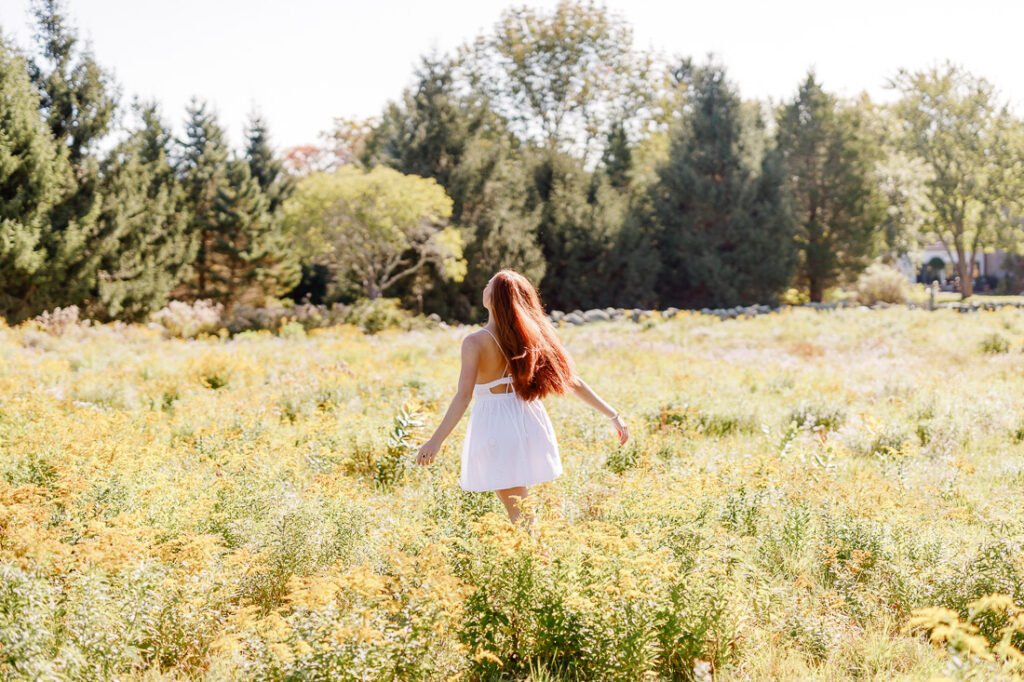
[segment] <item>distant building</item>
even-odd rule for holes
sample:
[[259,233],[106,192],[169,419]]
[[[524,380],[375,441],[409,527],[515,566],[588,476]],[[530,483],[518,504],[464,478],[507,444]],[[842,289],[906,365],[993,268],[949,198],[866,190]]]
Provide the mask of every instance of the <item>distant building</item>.
[[[899,258],[894,265],[908,278],[911,283],[919,282],[928,284],[937,279],[941,286],[949,286],[957,276],[956,257],[955,249],[949,249],[953,256],[951,261],[943,240],[935,240],[918,251]],[[976,254],[974,261],[973,277],[992,276],[999,278],[1006,276],[1008,272],[1004,266],[1004,261],[1008,253],[1003,251],[995,250],[990,252]]]

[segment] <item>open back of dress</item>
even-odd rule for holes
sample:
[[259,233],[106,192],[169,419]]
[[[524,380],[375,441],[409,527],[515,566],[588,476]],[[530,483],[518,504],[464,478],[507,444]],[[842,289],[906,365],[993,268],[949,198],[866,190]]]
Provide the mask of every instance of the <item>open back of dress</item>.
[[[474,386],[474,402],[467,425],[461,461],[460,486],[467,491],[487,491],[534,485],[557,478],[563,472],[555,431],[543,403],[538,399],[524,401],[515,391],[509,358],[490,330],[484,329],[495,342],[506,361],[506,374],[492,381]],[[506,382],[513,390],[505,393],[492,393],[491,388]]]

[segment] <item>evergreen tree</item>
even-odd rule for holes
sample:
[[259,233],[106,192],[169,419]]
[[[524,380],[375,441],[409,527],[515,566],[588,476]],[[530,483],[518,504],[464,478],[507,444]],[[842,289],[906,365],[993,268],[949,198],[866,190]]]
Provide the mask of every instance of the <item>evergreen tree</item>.
[[194,275],[173,294],[198,299],[217,297],[224,292],[214,284],[218,277],[215,273],[215,243],[219,229],[217,209],[215,203],[219,192],[228,184],[227,173],[228,149],[224,139],[224,133],[213,112],[207,111],[207,104],[193,98],[187,108],[187,116],[185,138],[180,141],[181,153],[178,168],[184,189],[186,206],[190,217],[188,229],[191,238],[197,241],[196,256],[192,265]]
[[160,119],[156,104],[135,105],[142,125],[116,148],[105,161],[101,172],[104,203],[100,218],[108,231],[119,235],[118,248],[104,258],[99,274],[98,295],[102,316],[139,320],[165,304],[172,289],[191,273],[191,263],[197,253],[198,239],[188,231],[189,219],[184,206],[184,196],[169,158],[171,136]]
[[51,231],[51,213],[74,183],[65,148],[59,147],[38,114],[39,101],[30,81],[25,60],[0,36],[0,168],[0,315],[14,323],[41,312],[36,302],[36,277],[47,265],[47,245]]
[[614,189],[606,198],[621,206],[618,211],[611,211],[619,224],[616,233],[603,257],[607,274],[603,299],[618,307],[653,307],[657,305],[655,287],[660,269],[660,257],[657,249],[655,223],[651,216],[650,202],[642,176],[638,176],[634,168],[634,152],[627,135],[624,123],[620,120],[611,128],[598,171],[593,176],[591,196],[596,199],[601,193],[601,188],[606,185]]
[[820,87],[811,71],[796,96],[781,112],[776,142],[789,168],[796,215],[799,223],[798,238],[800,252],[799,281],[808,289],[811,301],[821,302],[826,288],[846,278],[853,279],[870,262],[877,232],[886,219],[884,202],[875,184],[874,169],[879,156],[878,144],[871,136],[861,133],[861,112],[855,107],[841,107],[835,98]]
[[431,55],[423,57],[415,75],[417,83],[414,91],[406,91],[402,104],[389,103],[380,125],[368,140],[363,159],[371,164],[380,163],[394,167],[404,173],[430,177],[446,188],[452,184],[452,176],[473,136],[481,130],[492,118],[485,109],[469,106],[455,95],[454,65],[448,60]]
[[607,258],[624,215],[625,204],[606,182],[596,181],[583,167],[580,161],[565,153],[541,151],[535,161],[530,203],[541,213],[538,236],[546,264],[545,274],[540,286],[546,301],[552,308],[564,310],[612,305],[614,290],[608,283]]
[[272,214],[277,212],[282,202],[294,192],[295,180],[285,172],[283,163],[275,154],[270,144],[268,128],[261,116],[253,114],[247,124],[245,133],[246,141],[245,157],[248,163],[251,176],[257,180],[260,189],[268,198],[267,211]]
[[684,115],[673,134],[668,161],[658,169],[659,182],[652,187],[653,209],[659,222],[663,267],[658,289],[662,305],[698,307],[726,306],[770,302],[790,280],[794,268],[793,220],[783,197],[777,157],[766,155],[760,169],[750,164],[749,131],[744,130],[741,100],[726,78],[723,66],[713,62],[695,68],[688,60],[683,64],[692,85]]
[[624,190],[630,187],[632,166],[632,153],[623,122],[617,122],[610,130],[601,161],[601,167],[612,186],[619,190]]
[[281,215],[269,211],[270,200],[262,191],[257,178],[250,175],[250,165],[246,159],[233,159],[227,163],[225,183],[218,188],[214,203],[216,230],[212,248],[212,257],[217,266],[211,270],[211,288],[213,297],[262,304],[266,295],[277,296],[293,288],[298,284],[300,271],[294,248],[287,238],[282,227]]
[[89,157],[92,146],[108,133],[117,105],[114,84],[109,74],[99,67],[90,50],[79,54],[77,31],[66,23],[67,8],[62,0],[34,0],[32,10],[37,26],[35,37],[40,58],[30,63],[30,74],[40,93],[40,109],[56,140],[68,148],[70,163],[78,169]]
[[528,209],[525,202],[531,179],[515,148],[515,138],[485,104],[458,95],[455,66],[450,60],[426,56],[417,71],[417,87],[406,92],[402,104],[391,103],[366,145],[362,161],[367,165],[383,164],[405,173],[435,178],[453,200],[452,223],[461,230],[468,270],[461,283],[445,277],[432,264],[417,278],[394,288],[407,304],[457,319],[471,321],[484,317],[479,293],[496,270],[511,266],[537,282],[543,277],[545,264],[536,240],[538,212]]
[[49,215],[53,227],[43,235],[42,244],[46,251],[46,267],[37,271],[32,293],[32,306],[43,311],[58,305],[82,303],[96,292],[98,270],[104,258],[117,246],[119,236],[104,229],[111,226],[97,222],[104,198],[100,194],[99,162],[91,150],[108,132],[117,103],[115,89],[111,79],[98,65],[89,51],[79,51],[77,33],[65,20],[66,10],[61,0],[39,0],[32,5],[37,27],[35,37],[39,54],[31,63],[29,71],[40,95],[39,108],[57,143],[66,150],[75,180]]

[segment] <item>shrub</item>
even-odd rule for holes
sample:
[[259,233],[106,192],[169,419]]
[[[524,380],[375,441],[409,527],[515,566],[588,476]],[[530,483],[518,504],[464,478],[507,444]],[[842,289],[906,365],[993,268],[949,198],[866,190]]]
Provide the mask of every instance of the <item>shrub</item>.
[[340,324],[345,322],[352,306],[336,303],[329,306],[306,303],[294,304],[290,301],[284,301],[280,303],[260,307],[245,305],[234,305],[225,315],[223,325],[233,334],[254,330],[282,331],[294,329],[299,326],[306,330]]
[[151,321],[161,326],[169,337],[193,338],[204,333],[213,333],[221,327],[221,315],[224,305],[206,300],[198,300],[191,304],[180,301],[171,301],[165,306],[151,315]]
[[877,263],[868,267],[859,277],[855,286],[858,302],[864,305],[871,305],[878,302],[893,303],[902,303],[907,300],[910,289],[909,283],[904,275],[897,269],[891,266]]
[[62,308],[58,307],[51,311],[45,312],[33,319],[33,323],[41,329],[55,336],[62,336],[71,329],[80,326],[89,326],[92,321],[80,319],[80,312],[78,306],[73,305]]
[[807,293],[795,288],[789,288],[779,296],[779,302],[784,305],[802,305],[808,303],[810,299]]
[[636,439],[631,439],[627,445],[613,449],[608,455],[605,462],[605,466],[614,473],[621,474],[636,467],[640,460],[640,453]]
[[354,304],[346,316],[346,322],[357,325],[369,333],[375,333],[392,326],[404,327],[411,318],[411,314],[400,307],[398,298],[387,298],[367,299],[363,298]]
[[835,431],[845,422],[845,412],[840,406],[817,405],[802,403],[790,411],[786,423],[795,422],[799,427],[813,430],[819,427],[823,427],[828,430]]
[[982,352],[995,354],[1008,352],[1010,349],[1010,341],[1004,336],[997,332],[993,332],[982,339],[980,343],[980,348]]

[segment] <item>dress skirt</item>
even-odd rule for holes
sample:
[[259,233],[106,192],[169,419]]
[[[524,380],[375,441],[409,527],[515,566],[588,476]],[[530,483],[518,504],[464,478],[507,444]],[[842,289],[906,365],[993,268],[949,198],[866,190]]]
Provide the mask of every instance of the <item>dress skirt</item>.
[[474,388],[474,403],[468,420],[461,461],[460,485],[464,490],[477,492],[498,490],[521,486],[528,486],[552,480],[562,474],[562,466],[555,432],[543,403],[538,399],[524,401],[515,393],[492,393],[482,384]]

